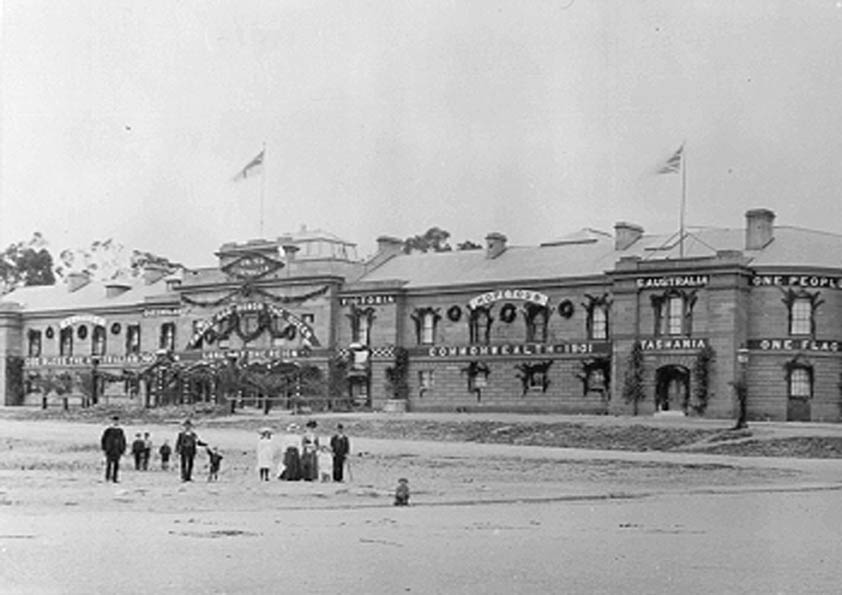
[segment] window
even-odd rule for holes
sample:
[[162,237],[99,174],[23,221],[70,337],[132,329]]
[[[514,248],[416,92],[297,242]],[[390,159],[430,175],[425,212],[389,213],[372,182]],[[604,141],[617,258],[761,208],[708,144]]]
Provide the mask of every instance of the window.
[[596,306],[591,313],[590,322],[590,338],[594,340],[606,340],[608,337],[608,321],[607,306]]
[[800,297],[795,299],[792,303],[790,311],[790,324],[789,333],[792,335],[811,335],[813,328],[813,313],[812,300],[808,297]]
[[490,330],[493,320],[491,317],[491,312],[489,308],[484,306],[480,306],[470,310],[469,327],[470,343],[475,344],[489,344]]
[[662,295],[652,296],[652,300],[655,316],[655,335],[690,335],[692,330],[692,311],[696,298],[695,293],[688,293],[680,291],[672,291]]
[[547,335],[547,329],[548,311],[547,307],[529,303],[525,306],[526,326],[526,342],[545,342]]
[[487,381],[490,371],[486,363],[473,361],[469,363],[468,367],[462,370],[467,373],[468,379],[468,391],[473,392],[477,392],[487,387]]
[[435,343],[436,326],[440,316],[438,309],[426,307],[415,309],[411,316],[415,324],[417,344],[421,345],[430,345]]
[[531,390],[540,390],[545,393],[550,384],[548,371],[553,362],[550,360],[544,362],[532,363],[524,363],[514,366],[519,372],[517,376],[521,381],[524,395]]
[[29,330],[28,335],[28,355],[31,357],[39,357],[41,354],[41,331],[33,330]]
[[425,391],[432,390],[434,387],[434,370],[420,370],[418,373],[419,385],[422,396]]
[[812,368],[798,365],[790,368],[788,376],[788,382],[789,398],[795,398],[807,399],[812,397]]
[[127,325],[126,330],[126,354],[128,355],[140,353],[141,343],[140,338],[141,340],[140,326],[138,323],[133,325]]
[[93,326],[91,346],[91,354],[95,356],[100,356],[105,354],[106,348],[106,330],[104,326],[98,326]]
[[175,347],[175,323],[169,322],[161,325],[160,330],[159,348],[169,351],[174,351]]
[[369,308],[361,309],[351,305],[351,312],[347,315],[351,323],[352,337],[352,342],[364,345],[369,345],[370,341],[370,334],[373,321],[375,317],[373,308]]
[[73,356],[73,336],[74,332],[72,327],[67,327],[60,330],[59,351],[60,356]]

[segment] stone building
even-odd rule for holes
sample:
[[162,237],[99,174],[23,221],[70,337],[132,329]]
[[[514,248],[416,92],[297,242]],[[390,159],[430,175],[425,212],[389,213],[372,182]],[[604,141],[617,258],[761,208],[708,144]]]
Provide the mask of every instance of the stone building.
[[[842,235],[777,225],[771,210],[748,210],[744,226],[729,228],[691,228],[683,234],[648,234],[632,223],[616,223],[613,234],[587,229],[533,246],[509,246],[503,233],[489,233],[483,250],[403,254],[401,240],[381,236],[375,256],[365,261],[356,258],[354,245],[324,232],[304,232],[279,238],[221,246],[216,267],[172,274],[152,268],[131,282],[100,284],[72,275],[62,286],[21,288],[5,296],[0,304],[0,353],[7,362],[0,374],[8,405],[31,401],[32,378],[97,369],[102,397],[135,398],[154,405],[173,380],[166,376],[167,365],[177,361],[181,375],[176,386],[188,400],[218,400],[222,363],[319,369],[324,377],[341,371],[343,396],[358,406],[379,409],[390,404],[399,383],[402,400],[412,410],[480,410],[627,414],[671,411],[726,419],[736,414],[734,383],[746,382],[748,419],[838,420],[842,411],[842,356],[839,336],[842,317]],[[291,386],[265,389],[274,400],[289,400]],[[638,401],[627,400],[632,376],[639,380]]]

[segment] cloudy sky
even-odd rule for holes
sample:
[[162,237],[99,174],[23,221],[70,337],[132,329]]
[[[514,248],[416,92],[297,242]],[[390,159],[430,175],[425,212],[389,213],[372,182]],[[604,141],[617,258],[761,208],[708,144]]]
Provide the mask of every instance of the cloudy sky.
[[[652,173],[686,140],[688,224],[741,227],[746,208],[771,207],[781,223],[842,233],[838,194],[842,181],[842,3],[835,0],[648,1],[580,0],[264,0],[145,0],[0,0],[2,27],[0,39],[0,244],[4,246],[41,230],[54,248],[77,247],[111,237],[133,248],[155,251],[191,265],[211,264],[219,244],[260,235],[260,196],[264,191],[264,234],[271,237],[305,225],[329,230],[359,244],[361,254],[371,253],[377,235],[407,237],[438,224],[457,240],[481,241],[489,230],[504,232],[513,244],[535,244],[587,226],[610,231],[617,220],[636,222],[653,232],[670,232],[678,227],[681,176]],[[266,143],[266,176],[234,184],[231,179]]]

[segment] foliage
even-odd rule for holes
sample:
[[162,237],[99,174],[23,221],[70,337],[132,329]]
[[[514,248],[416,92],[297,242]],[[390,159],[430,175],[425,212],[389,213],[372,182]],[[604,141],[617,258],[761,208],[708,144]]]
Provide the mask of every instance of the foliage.
[[404,252],[408,254],[414,251],[419,251],[425,253],[429,251],[438,252],[450,251],[452,249],[448,241],[450,233],[438,227],[431,227],[423,234],[410,237],[404,241]]
[[622,395],[626,403],[632,404],[634,416],[638,414],[639,403],[645,399],[643,356],[642,346],[639,342],[635,342],[629,355],[627,362],[627,367],[625,373]]
[[56,272],[59,276],[65,276],[72,272],[86,272],[92,280],[106,281],[123,278],[137,277],[141,275],[146,267],[150,265],[173,271],[184,268],[183,266],[164,257],[146,251],[130,250],[118,242],[110,238],[105,240],[95,240],[87,247],[80,249],[63,249],[59,254]]
[[457,244],[457,250],[463,251],[468,250],[473,250],[482,249],[482,245],[481,245],[470,240],[465,240],[465,241]]
[[348,386],[348,362],[347,358],[341,356],[337,356],[330,361],[329,366],[328,392],[330,400],[335,408],[344,409],[351,409],[351,399]]
[[737,376],[734,381],[730,382],[731,386],[733,387],[738,404],[738,418],[733,429],[743,429],[747,427],[747,411],[748,383],[745,373],[741,372]]
[[22,404],[24,393],[24,361],[22,357],[18,356],[7,356],[6,361],[6,369],[7,391],[12,395],[11,404]]
[[386,388],[388,394],[391,394],[393,399],[408,399],[409,395],[409,386],[408,382],[409,370],[409,351],[405,348],[399,346],[395,348],[395,354],[394,365],[389,367],[385,371],[386,379],[387,383]]
[[[697,414],[702,414],[706,409],[710,397],[711,369],[716,357],[715,351],[711,346],[706,344],[699,352],[696,357],[694,364],[693,371],[694,380],[693,385],[693,398],[692,402],[686,402],[683,404],[685,411],[689,405]],[[689,400],[689,394],[685,398]]]
[[53,271],[53,260],[51,254],[46,248],[46,242],[41,234],[36,232],[30,240],[26,242],[21,241],[10,245],[0,254],[0,284],[7,291],[23,286],[50,285],[55,284],[55,277]]

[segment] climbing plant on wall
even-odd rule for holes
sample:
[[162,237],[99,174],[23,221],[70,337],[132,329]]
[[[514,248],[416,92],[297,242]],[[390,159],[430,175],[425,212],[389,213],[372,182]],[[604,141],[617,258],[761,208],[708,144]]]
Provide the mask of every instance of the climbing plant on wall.
[[643,351],[640,342],[635,342],[629,355],[626,368],[622,393],[624,400],[632,405],[634,415],[638,414],[639,403],[646,397],[644,386]]
[[408,382],[409,368],[409,354],[406,348],[399,346],[395,348],[395,355],[394,364],[386,369],[385,372],[387,383],[387,391],[395,399],[407,399],[409,395],[409,386]]
[[[716,354],[714,349],[710,345],[706,344],[698,353],[695,360],[693,368],[693,380],[692,401],[684,404],[685,411],[690,406],[697,414],[703,414],[707,407],[710,398],[712,369]],[[689,400],[689,396],[685,397]]]

